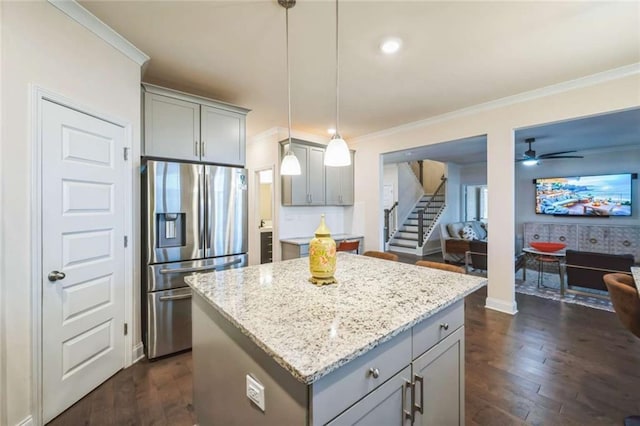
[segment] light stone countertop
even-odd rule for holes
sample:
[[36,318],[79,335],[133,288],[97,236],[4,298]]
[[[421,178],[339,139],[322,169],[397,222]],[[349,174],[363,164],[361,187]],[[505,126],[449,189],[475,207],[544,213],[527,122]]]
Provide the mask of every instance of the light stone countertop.
[[[308,245],[314,236],[308,236],[304,237],[289,238],[281,239],[280,242],[288,243],[292,244],[301,245]],[[343,240],[356,239],[363,238],[363,235],[353,234],[332,234],[331,237],[335,240]]]
[[631,267],[631,270],[639,297],[640,297],[640,267]]
[[309,283],[308,259],[304,258],[190,276],[185,279],[188,284],[230,322],[301,382],[309,384],[457,301],[486,284],[485,278],[449,272],[363,256],[338,252],[336,274],[337,284],[319,287]]

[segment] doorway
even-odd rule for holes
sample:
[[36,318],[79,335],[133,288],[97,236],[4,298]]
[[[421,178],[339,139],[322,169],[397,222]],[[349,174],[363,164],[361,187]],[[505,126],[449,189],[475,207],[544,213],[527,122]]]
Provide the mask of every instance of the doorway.
[[260,244],[260,264],[273,262],[273,233],[274,211],[274,167],[260,169],[256,171],[256,176],[257,187],[256,196],[257,228]]
[[130,234],[131,180],[126,164],[130,127],[68,105],[73,104],[36,88],[34,122],[37,128],[34,144],[34,198],[36,206],[33,219],[37,226],[32,239],[32,252],[34,256],[33,313],[34,335],[33,366],[34,405],[36,409],[35,423],[46,423],[55,417],[125,366],[130,361],[126,351],[131,348],[131,337],[127,335],[127,324],[130,320],[131,265],[128,259],[126,234]]

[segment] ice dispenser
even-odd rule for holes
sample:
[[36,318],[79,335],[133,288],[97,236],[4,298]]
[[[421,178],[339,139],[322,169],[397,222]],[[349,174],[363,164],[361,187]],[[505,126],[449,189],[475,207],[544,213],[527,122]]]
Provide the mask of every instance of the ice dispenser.
[[156,215],[157,225],[157,229],[159,232],[157,244],[158,244],[158,248],[165,248],[186,246],[186,228],[185,213],[159,213]]

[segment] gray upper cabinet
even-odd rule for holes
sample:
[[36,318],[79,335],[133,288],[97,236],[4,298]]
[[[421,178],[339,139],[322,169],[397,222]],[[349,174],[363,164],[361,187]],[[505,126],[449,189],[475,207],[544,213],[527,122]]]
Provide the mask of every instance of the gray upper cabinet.
[[245,162],[245,130],[247,109],[144,83],[144,155],[159,158],[199,161],[218,164],[244,166]]
[[144,125],[145,129],[144,144],[144,151],[147,156],[199,161],[200,123],[200,104],[186,101],[152,93],[146,93],[144,101]]
[[201,105],[201,111],[202,161],[236,165],[245,165],[245,115],[240,113],[223,110],[204,105]]
[[[295,139],[291,149],[296,156],[300,164],[301,170],[301,174],[297,176],[282,176],[282,204],[286,206],[321,205],[325,205],[325,176],[324,155],[325,149],[320,146],[302,144]],[[283,146],[281,155],[284,155],[286,151]]]
[[[354,180],[353,171],[354,151],[351,152],[352,160],[352,165],[347,167],[324,167],[325,146],[304,141],[294,139],[291,150],[297,157],[301,167],[301,176],[282,176],[282,205],[289,206],[336,205],[352,205],[354,198]],[[282,141],[282,157],[286,151],[286,141]]]
[[354,162],[354,152],[351,150],[351,165],[343,167],[326,167],[326,205],[353,205],[354,201],[354,170],[353,166]]

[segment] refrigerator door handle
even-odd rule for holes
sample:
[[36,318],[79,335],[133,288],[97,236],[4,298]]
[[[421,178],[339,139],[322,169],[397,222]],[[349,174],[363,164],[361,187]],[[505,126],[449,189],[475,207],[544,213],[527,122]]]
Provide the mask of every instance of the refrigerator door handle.
[[203,187],[204,183],[203,184],[202,179],[203,171],[201,167],[198,173],[198,188],[199,208],[198,206],[199,214],[199,247],[202,251],[202,255],[206,255],[205,250],[206,245],[205,240],[205,225],[206,217],[205,204],[206,194]]
[[211,254],[209,251],[211,247],[212,220],[211,219],[210,205],[212,201],[211,199],[212,195],[210,191],[210,184],[211,186],[210,177],[211,175],[205,171],[205,177],[204,181],[205,185],[205,194],[204,198],[205,212],[206,221],[205,240],[205,256],[209,257]]
[[228,262],[216,265],[210,265],[197,267],[187,268],[182,268],[176,269],[166,268],[159,270],[160,274],[184,273],[187,272],[198,272],[210,270],[219,270],[241,263],[243,259],[239,258],[238,259]]
[[191,299],[193,295],[189,294],[185,294],[183,295],[165,296],[161,296],[159,297],[159,301],[171,301],[176,300]]

